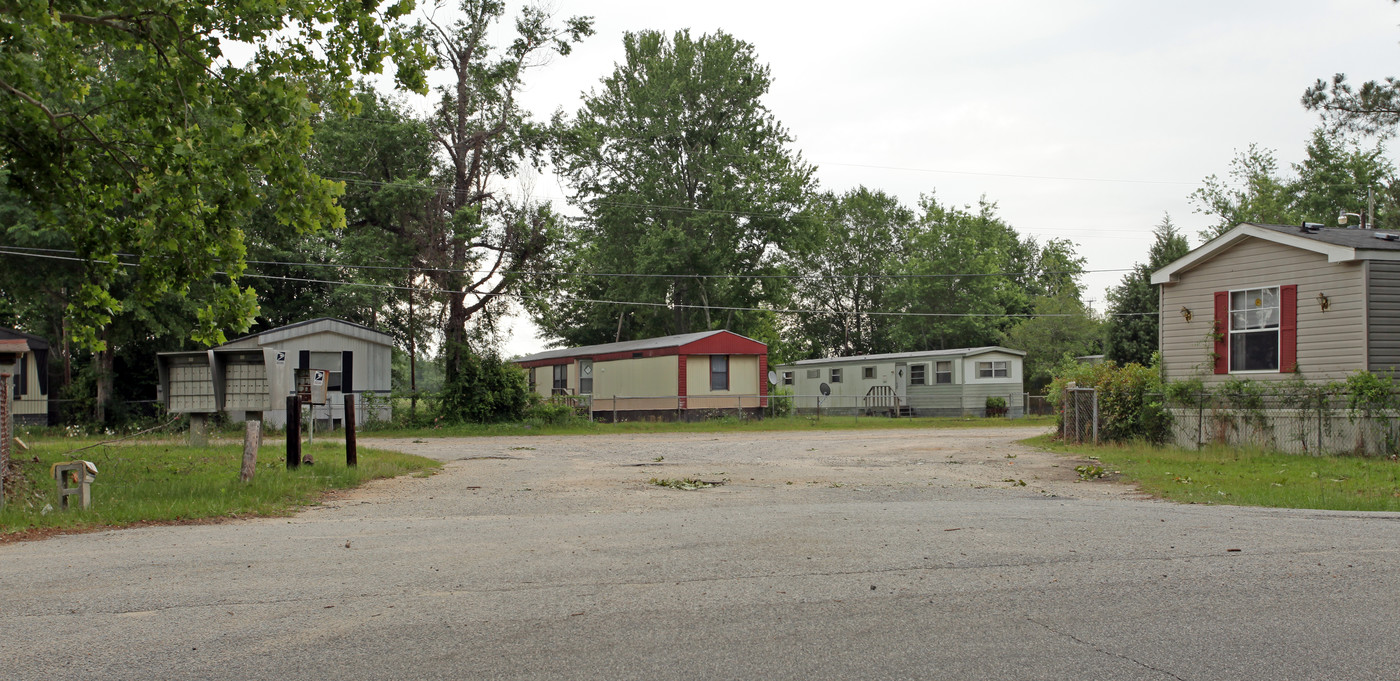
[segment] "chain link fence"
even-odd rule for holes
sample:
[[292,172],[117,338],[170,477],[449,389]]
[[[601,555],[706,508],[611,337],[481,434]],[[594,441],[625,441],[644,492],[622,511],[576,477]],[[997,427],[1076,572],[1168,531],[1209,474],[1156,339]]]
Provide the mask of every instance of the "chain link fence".
[[1062,396],[1063,411],[1060,426],[1060,434],[1063,441],[1078,443],[1090,442],[1098,444],[1099,440],[1099,404],[1097,391],[1092,388],[1068,388]]
[[1272,395],[1252,395],[1232,398],[1215,394],[1202,394],[1178,399],[1168,409],[1172,418],[1171,441],[1178,446],[1193,448],[1214,445],[1259,447],[1287,453],[1322,454],[1396,455],[1400,451],[1400,410],[1393,408],[1368,408],[1355,405],[1348,394],[1337,394],[1300,399],[1295,397]]

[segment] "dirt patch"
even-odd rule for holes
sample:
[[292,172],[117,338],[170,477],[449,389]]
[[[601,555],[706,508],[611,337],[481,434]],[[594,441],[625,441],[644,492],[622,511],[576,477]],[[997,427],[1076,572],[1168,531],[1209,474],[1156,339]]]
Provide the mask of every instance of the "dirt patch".
[[[420,486],[429,494],[529,495],[535,504],[572,500],[602,508],[645,505],[649,494],[727,495],[794,493],[804,490],[844,490],[848,492],[879,492],[885,495],[918,494],[1008,493],[1049,497],[1107,497],[1135,495],[1130,488],[1105,482],[1082,482],[1073,467],[1080,462],[1021,445],[1018,441],[1041,433],[1044,428],[1001,428],[868,431],[794,431],[759,433],[704,433],[444,438],[365,439],[364,444],[448,461],[442,472],[430,480],[383,481],[346,493],[346,503],[387,501]],[[725,486],[688,491],[658,488],[646,482],[653,478],[695,478],[726,481]]]

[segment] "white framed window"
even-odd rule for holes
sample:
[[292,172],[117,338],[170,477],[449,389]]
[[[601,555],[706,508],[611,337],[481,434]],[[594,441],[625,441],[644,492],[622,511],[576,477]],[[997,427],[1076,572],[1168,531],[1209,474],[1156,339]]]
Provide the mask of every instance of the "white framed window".
[[808,369],[806,373],[806,379],[820,379],[820,369]]
[[910,385],[926,385],[926,377],[927,365],[923,364],[913,364],[909,366],[909,381]]
[[1009,377],[1009,363],[1006,361],[986,361],[977,363],[978,378],[1002,378]]
[[863,379],[867,380],[876,378],[876,367],[870,366],[868,367],[863,367],[862,372]]
[[794,384],[794,371],[783,371],[781,374],[781,384],[786,386],[790,386]]
[[830,371],[829,383],[838,383],[842,382],[842,368],[832,368]]
[[953,365],[952,361],[939,361],[935,363],[935,384],[951,384],[953,380]]
[[1232,373],[1259,371],[1277,372],[1279,368],[1280,324],[1280,287],[1267,287],[1234,291],[1230,291],[1229,342],[1229,369]]

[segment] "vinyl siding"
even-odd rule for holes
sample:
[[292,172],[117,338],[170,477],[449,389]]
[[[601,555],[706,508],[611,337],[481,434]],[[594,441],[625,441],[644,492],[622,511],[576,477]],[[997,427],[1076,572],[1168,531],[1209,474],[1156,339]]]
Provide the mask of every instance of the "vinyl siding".
[[[4,387],[12,397],[12,414],[17,417],[24,416],[43,416],[46,423],[48,410],[48,396],[40,393],[39,371],[47,371],[47,367],[40,367],[37,363],[37,356],[35,352],[31,351],[21,356],[21,361],[26,362],[26,394],[15,396],[14,383],[18,379],[18,375],[11,379]],[[35,419],[25,419],[30,422]]]
[[1369,329],[1368,346],[1368,370],[1375,372],[1384,372],[1400,367],[1400,262],[1386,261],[1368,261],[1369,271],[1368,288],[1369,294],[1368,323]]
[[[687,395],[693,397],[701,397],[715,395],[758,395],[758,357],[751,355],[729,355],[729,390],[710,391],[710,355],[692,355],[687,358]],[[732,399],[725,402],[732,405]]]
[[[1210,260],[1180,274],[1179,281],[1163,285],[1161,293],[1161,349],[1165,378],[1173,381],[1199,376],[1208,384],[1224,382],[1230,375],[1214,375],[1209,359],[1215,292],[1297,284],[1297,363],[1304,375],[1310,380],[1337,380],[1365,366],[1365,266],[1361,263],[1328,263],[1326,255],[1252,238],[1223,251]],[[1290,375],[1281,373],[1246,373],[1239,376],[1253,380],[1282,380]],[[1318,293],[1325,293],[1331,305],[1324,313],[1317,301]],[[1188,308],[1194,316],[1189,323],[1181,314],[1181,308]]]
[[[594,401],[615,396],[632,397],[667,397],[670,408],[675,408],[675,398],[678,388],[677,355],[656,357],[614,360],[594,363]],[[625,405],[633,405],[627,408],[666,408],[663,406],[637,406],[643,403],[622,399],[619,403],[620,410]],[[547,371],[549,367],[540,367]]]

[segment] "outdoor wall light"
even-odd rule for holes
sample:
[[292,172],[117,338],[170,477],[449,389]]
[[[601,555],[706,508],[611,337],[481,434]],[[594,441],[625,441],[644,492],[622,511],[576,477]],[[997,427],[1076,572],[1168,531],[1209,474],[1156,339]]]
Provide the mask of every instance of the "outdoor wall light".
[[1316,298],[1319,304],[1321,311],[1327,311],[1330,307],[1330,302],[1327,296],[1323,293],[1319,293]]
[[1181,315],[1188,323],[1192,320],[1193,316],[1192,312],[1188,307],[1182,306],[1180,310]]

